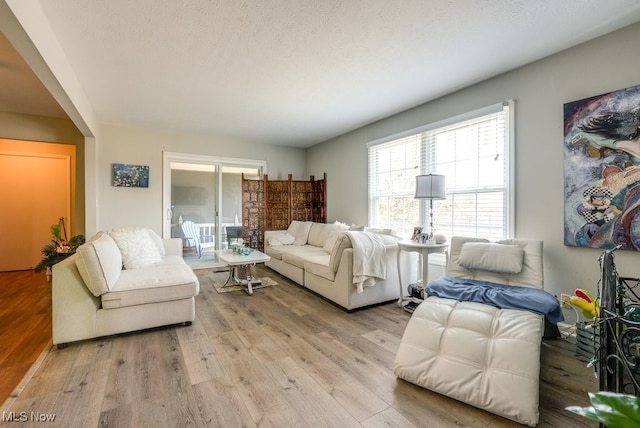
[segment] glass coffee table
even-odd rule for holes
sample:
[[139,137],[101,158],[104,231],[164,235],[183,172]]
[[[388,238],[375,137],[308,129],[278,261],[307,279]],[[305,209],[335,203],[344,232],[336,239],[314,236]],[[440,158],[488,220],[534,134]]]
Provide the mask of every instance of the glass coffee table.
[[257,250],[253,250],[250,254],[246,255],[240,254],[234,254],[230,248],[226,250],[218,250],[216,253],[219,259],[228,265],[229,269],[229,275],[223,287],[236,285],[240,285],[249,295],[253,295],[253,290],[264,286],[262,282],[255,274],[255,264],[270,261],[270,256],[269,256]]

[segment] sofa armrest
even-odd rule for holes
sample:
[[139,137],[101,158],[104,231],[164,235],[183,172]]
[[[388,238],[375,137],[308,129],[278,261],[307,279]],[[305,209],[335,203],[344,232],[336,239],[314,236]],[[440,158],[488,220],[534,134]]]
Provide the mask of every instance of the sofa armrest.
[[100,298],[94,296],[86,286],[76,266],[75,260],[77,256],[73,255],[54,265],[52,271],[52,318],[53,344],[60,344],[94,337],[96,314],[101,304]]
[[170,238],[162,240],[164,247],[166,255],[171,255],[182,256],[182,245],[183,243],[181,238]]

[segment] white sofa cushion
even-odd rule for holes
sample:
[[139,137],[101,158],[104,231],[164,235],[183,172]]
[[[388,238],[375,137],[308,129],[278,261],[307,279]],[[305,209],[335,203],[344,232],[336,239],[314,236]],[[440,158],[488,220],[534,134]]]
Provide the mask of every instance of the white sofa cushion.
[[347,230],[349,230],[349,226],[345,224],[336,221],[335,223],[331,224],[328,230],[328,234],[322,246],[325,252],[329,254],[332,253],[339,234]]
[[184,258],[182,256],[174,255],[167,255],[163,256],[161,264],[165,265],[169,265],[173,264],[174,265],[181,265],[185,264]]
[[330,255],[328,254],[318,256],[310,257],[304,261],[304,268],[305,272],[308,272],[324,278],[330,281],[334,281],[336,274],[329,267]]
[[332,240],[331,246],[327,252],[330,253],[332,248],[332,244],[334,243],[337,236],[340,232],[348,230],[350,227],[337,221],[333,223],[313,223],[309,232],[307,243],[319,247],[325,247],[325,252],[327,249],[325,246],[329,240]]
[[311,245],[318,247],[322,247],[330,235],[333,224],[319,223],[314,222],[311,226],[309,232],[307,242],[310,246]]
[[463,244],[460,253],[459,264],[467,269],[476,270],[483,270],[492,272],[518,274],[522,269],[524,254],[524,250],[521,246],[487,242],[468,242]]
[[329,254],[331,254],[335,245],[336,244],[339,233],[337,232],[335,233],[334,233],[328,238],[323,246],[323,250]]
[[120,250],[113,239],[107,233],[99,232],[89,240],[77,248],[75,262],[79,272],[88,289],[97,297],[109,291],[116,284],[122,270],[122,258]]
[[304,268],[304,261],[320,256],[326,255],[326,252],[321,248],[309,245],[305,245],[303,246],[285,246],[281,247],[282,256],[282,260],[297,267]]
[[280,260],[282,260],[283,249],[287,247],[285,246],[280,245],[276,246],[270,246],[270,245],[265,248],[265,253],[273,259]]
[[293,220],[286,231],[295,237],[293,245],[306,245],[308,237],[313,222],[309,221],[301,221]]
[[120,249],[125,269],[136,269],[162,262],[162,254],[152,235],[156,233],[147,228],[128,227],[124,228],[113,229],[108,232]]
[[520,310],[500,309],[485,304],[444,299],[431,296],[418,306],[407,325],[394,364],[394,373],[399,377],[426,388],[524,424],[535,426],[538,421],[539,370],[540,364],[539,354],[544,324],[542,315]]
[[340,233],[337,237],[336,242],[334,246],[330,255],[329,267],[333,272],[337,272],[342,256],[344,250],[348,248],[352,248],[352,244],[350,239],[346,234]]
[[144,268],[122,271],[120,278],[113,289],[101,296],[103,309],[109,309],[190,298],[197,295],[199,291],[199,282],[192,269],[185,264],[168,263],[149,266]]

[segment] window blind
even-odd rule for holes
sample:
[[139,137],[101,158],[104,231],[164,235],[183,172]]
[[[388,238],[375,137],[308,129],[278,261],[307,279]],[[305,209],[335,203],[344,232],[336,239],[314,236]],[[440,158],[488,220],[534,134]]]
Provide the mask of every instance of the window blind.
[[510,236],[512,227],[511,164],[512,145],[511,130],[512,103],[506,102],[498,106],[446,120],[437,126],[427,125],[417,132],[386,141],[379,141],[368,145],[369,159],[369,224],[373,227],[391,228],[404,237],[411,236],[414,226],[424,226],[428,225],[429,201],[414,199],[416,175],[431,173],[445,175],[447,199],[434,201],[434,227],[436,232],[447,236],[460,235],[498,239]]

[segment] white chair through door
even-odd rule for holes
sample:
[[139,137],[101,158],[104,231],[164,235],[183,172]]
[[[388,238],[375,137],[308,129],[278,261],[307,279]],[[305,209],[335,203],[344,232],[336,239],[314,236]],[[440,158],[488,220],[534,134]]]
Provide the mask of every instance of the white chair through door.
[[181,226],[183,233],[186,246],[190,248],[195,248],[199,259],[201,258],[203,249],[210,248],[215,248],[215,237],[212,235],[201,236],[199,228],[193,221],[185,221]]

